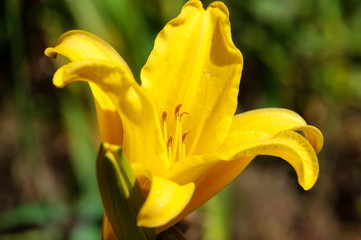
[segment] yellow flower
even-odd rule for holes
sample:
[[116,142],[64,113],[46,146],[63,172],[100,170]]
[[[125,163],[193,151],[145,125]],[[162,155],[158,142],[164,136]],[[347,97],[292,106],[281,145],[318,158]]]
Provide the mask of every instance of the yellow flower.
[[[147,198],[138,215],[138,226],[155,227],[162,231],[186,216],[208,200],[228,184],[258,155],[270,155],[282,158],[291,164],[297,173],[299,183],[306,191],[316,183],[319,171],[317,155],[323,144],[323,136],[317,128],[310,126],[296,113],[283,109],[261,109],[235,115],[238,91],[243,64],[241,52],[234,46],[231,36],[228,10],[222,2],[214,2],[205,10],[199,0],[191,0],[184,5],[180,15],[168,23],[155,40],[155,46],[141,72],[141,87],[136,83],[128,66],[112,47],[94,35],[83,31],[70,31],[61,36],[54,47],[46,49],[46,55],[55,56],[57,52],[69,58],[72,62],[58,69],[54,76],[53,81],[58,88],[74,81],[87,81],[92,89],[97,109],[101,141],[122,145],[125,154],[128,159]],[[104,231],[111,228],[105,220]]]

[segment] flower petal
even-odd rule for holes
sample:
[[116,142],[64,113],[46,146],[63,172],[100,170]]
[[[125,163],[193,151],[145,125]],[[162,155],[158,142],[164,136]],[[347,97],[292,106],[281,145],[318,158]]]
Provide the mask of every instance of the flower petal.
[[50,57],[55,57],[57,53],[63,55],[72,61],[77,61],[88,60],[93,59],[110,61],[119,64],[119,68],[123,68],[131,74],[131,72],[125,61],[123,59],[110,45],[100,38],[95,35],[85,31],[77,30],[73,30],[67,32],[60,36],[55,45],[54,48],[47,48],[44,54]]
[[[58,53],[63,55],[72,61],[79,61],[91,59],[105,60],[113,62],[119,65],[119,67],[128,72],[128,74],[133,75],[125,62],[111,46],[98,37],[88,32],[76,30],[65,32],[57,41],[54,48],[47,48],[44,54],[50,57],[55,57]],[[95,102],[98,118],[100,137],[101,141],[105,141],[113,144],[117,144],[121,145],[123,140],[123,130],[121,121],[116,111],[115,107],[106,95],[97,87],[93,84],[89,83],[95,98]]]
[[[140,87],[128,73],[113,63],[100,60],[86,60],[77,62],[70,63],[62,67],[55,73],[53,81],[55,86],[62,87],[71,82],[76,81],[87,81],[96,85],[112,102],[116,108],[125,129],[123,147],[125,154],[130,162],[137,162],[142,163],[150,167],[155,172],[162,171],[168,167],[167,155],[165,145],[163,141],[157,115],[153,104],[144,93]],[[131,150],[137,149],[136,152]]]
[[322,149],[323,143],[323,137],[321,132],[316,128],[312,126],[308,125],[302,117],[296,113],[290,110],[279,108],[267,108],[263,109],[260,109],[249,111],[236,115],[233,120],[230,132],[240,132],[252,130],[253,131],[262,131],[270,135],[274,135],[281,131],[286,130],[302,131],[307,139],[311,144],[314,148],[317,154]]
[[107,142],[112,144],[123,145],[123,126],[120,118],[113,103],[106,96],[96,85],[90,83],[90,84],[95,101],[97,116],[99,132],[100,140],[102,142]]
[[305,190],[309,190],[315,183],[318,177],[319,168],[318,161],[315,151],[309,141],[301,135],[291,130],[284,130],[275,135],[265,138],[264,137],[246,141],[242,140],[245,136],[255,133],[253,132],[232,132],[228,135],[223,148],[222,159],[228,159],[230,160],[239,158],[245,156],[268,155],[282,158],[292,165],[298,176],[298,182]]
[[302,131],[304,134],[306,138],[310,143],[314,149],[317,155],[320,152],[323,146],[323,141],[324,143],[323,136],[320,130],[315,127],[308,125],[306,126],[300,126],[293,129],[295,131]]
[[172,181],[167,180],[153,175],[144,165],[138,164],[133,164],[132,166],[137,177],[139,183],[142,188],[149,191],[146,200],[143,205],[138,214],[137,223],[138,221],[138,226],[145,227],[158,227],[166,224],[177,216],[188,204],[194,192],[194,183],[188,183],[182,186],[181,186]]
[[[224,4],[220,2],[212,3],[205,11],[200,1],[191,0],[186,3],[180,15],[168,23],[156,39],[154,48],[141,72],[142,86],[154,101],[159,115],[163,112],[173,113],[176,106],[182,103],[182,111],[190,113],[182,119],[183,130],[190,130],[186,140],[187,155],[191,155],[193,151],[198,154],[218,146],[223,142],[230,127],[233,116],[236,109],[238,89],[243,65],[243,59],[241,53],[234,45],[231,38],[230,25],[228,17],[228,10]],[[168,125],[170,132],[174,131],[174,122],[171,121]]]
[[192,199],[184,210],[170,222],[156,230],[160,232],[165,230],[185,217],[198,208],[214,196],[239,175],[239,174],[249,163],[255,156],[248,156],[241,158],[236,161],[225,161],[221,159],[221,157],[215,154],[211,154],[209,155],[195,155],[189,158],[185,161],[177,162],[173,167],[172,172],[165,173],[163,177],[175,182],[180,185],[186,184],[188,182],[193,182],[195,185],[195,190]]
[[272,135],[277,133],[283,130],[291,129],[298,126],[307,125],[304,119],[296,113],[290,110],[279,108],[263,108],[265,109],[260,109],[248,111],[237,115],[233,119],[231,131],[234,130],[241,132],[250,130],[257,131],[263,131],[268,133]]
[[299,183],[305,190],[309,190],[315,183],[317,179],[319,170],[317,157],[313,148],[306,138],[299,134],[291,130],[284,130],[273,136],[261,131],[230,132],[224,144],[220,149],[219,154],[195,155],[181,162],[177,162],[173,167],[172,171],[165,173],[163,177],[181,185],[191,181],[196,185],[193,197],[185,210],[172,221],[165,228],[175,223],[196,209],[211,198],[228,184],[258,155],[270,155],[282,158],[292,165],[297,174]]

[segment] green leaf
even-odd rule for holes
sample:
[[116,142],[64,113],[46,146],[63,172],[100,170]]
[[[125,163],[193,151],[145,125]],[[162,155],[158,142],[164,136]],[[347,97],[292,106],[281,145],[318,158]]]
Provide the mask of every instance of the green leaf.
[[102,143],[97,162],[97,175],[98,185],[103,203],[105,211],[116,235],[120,239],[155,239],[156,235],[154,229],[138,227],[136,218],[140,208],[144,201],[144,196],[143,196],[135,175],[132,169],[124,155],[120,146],[113,145],[106,143]]

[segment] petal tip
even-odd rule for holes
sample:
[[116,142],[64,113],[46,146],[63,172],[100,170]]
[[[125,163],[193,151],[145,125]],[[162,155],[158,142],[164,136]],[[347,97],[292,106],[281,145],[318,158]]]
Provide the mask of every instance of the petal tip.
[[49,47],[45,49],[44,54],[49,57],[54,58],[57,56],[57,53],[54,48],[50,47]]
[[313,162],[313,168],[306,164],[304,171],[305,172],[298,177],[299,185],[306,191],[310,190],[316,183],[318,178],[319,172],[319,167],[318,162],[316,157],[316,161]]
[[[195,184],[192,182],[185,184],[187,185],[180,186],[173,182],[153,176],[153,181],[152,185],[151,190],[144,204],[140,210],[137,217],[137,225],[140,227],[144,227],[153,228],[165,226],[171,222],[175,217],[179,215],[188,204],[192,197],[195,189]],[[152,186],[158,185],[160,182],[162,186],[160,189]],[[156,181],[158,183],[153,183]],[[166,187],[164,189],[161,188]]]
[[305,191],[309,191],[316,183],[318,177],[316,177],[315,180],[302,183],[299,183],[301,186]]
[[189,0],[184,6],[184,7],[191,6],[199,8],[203,8],[203,5],[201,1],[199,0]]
[[58,69],[54,75],[53,78],[53,83],[55,87],[59,88],[63,88],[66,84],[64,82],[64,75],[63,77],[64,73],[64,67],[63,67],[59,69]]
[[219,10],[224,13],[226,17],[229,17],[229,11],[227,7],[223,2],[217,1],[215,2],[214,2],[209,5],[208,4],[207,10],[211,8],[214,8]]
[[317,154],[322,150],[324,143],[324,138],[322,133],[318,128],[314,127],[313,127],[315,134],[314,132],[316,140],[317,145],[316,143],[314,150],[315,149],[316,154]]

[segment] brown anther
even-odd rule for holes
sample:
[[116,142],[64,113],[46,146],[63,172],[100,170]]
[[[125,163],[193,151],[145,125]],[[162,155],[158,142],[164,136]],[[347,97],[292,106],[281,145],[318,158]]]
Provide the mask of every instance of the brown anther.
[[173,140],[174,138],[172,134],[171,134],[168,139],[167,146],[169,148],[171,148],[173,144]]
[[166,123],[167,117],[167,113],[165,110],[162,115],[163,124],[165,121]]
[[186,142],[185,141],[185,139],[189,133],[189,131],[185,131],[182,135],[182,143]]
[[183,104],[180,104],[176,106],[175,109],[175,114],[176,120],[179,116],[180,117],[179,111],[182,105]]
[[189,113],[187,112],[182,112],[180,115],[180,117],[181,119],[183,115],[189,115]]

